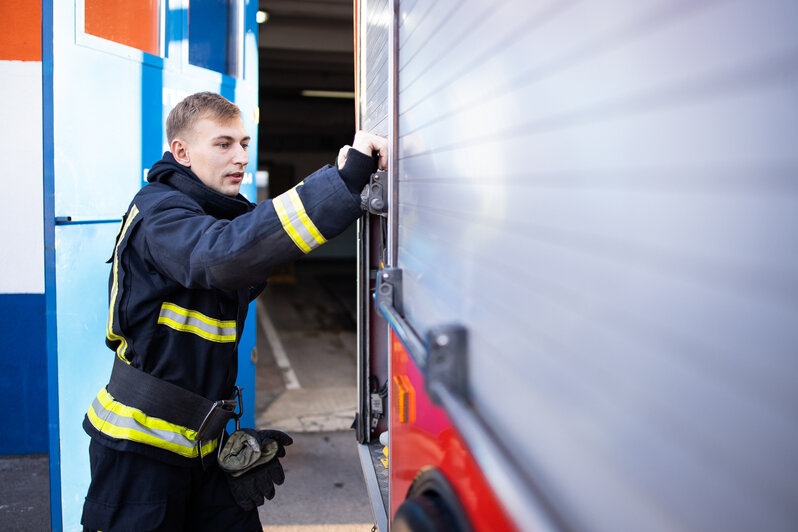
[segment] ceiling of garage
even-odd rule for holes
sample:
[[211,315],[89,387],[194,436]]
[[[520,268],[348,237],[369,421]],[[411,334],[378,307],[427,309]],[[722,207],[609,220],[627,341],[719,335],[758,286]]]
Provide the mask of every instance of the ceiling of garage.
[[353,56],[353,0],[259,0],[259,8],[268,14],[268,21],[259,25],[259,72],[261,120],[259,130],[260,152],[265,154],[286,151],[336,151],[340,146],[351,142],[354,126],[354,99],[303,97],[301,90],[354,91]]

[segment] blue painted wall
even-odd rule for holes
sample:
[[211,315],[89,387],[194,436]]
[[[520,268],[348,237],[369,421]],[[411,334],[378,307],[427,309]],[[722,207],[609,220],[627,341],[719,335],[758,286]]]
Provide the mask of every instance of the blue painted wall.
[[231,62],[230,47],[235,43],[228,38],[228,34],[219,28],[230,28],[230,4],[228,0],[193,0],[189,5],[189,32],[188,39],[190,64],[210,69],[225,74],[234,74]]
[[45,294],[0,294],[0,395],[6,402],[6,408],[0,409],[0,424],[3,428],[0,440],[0,454],[48,453],[47,400],[47,373],[45,339]]

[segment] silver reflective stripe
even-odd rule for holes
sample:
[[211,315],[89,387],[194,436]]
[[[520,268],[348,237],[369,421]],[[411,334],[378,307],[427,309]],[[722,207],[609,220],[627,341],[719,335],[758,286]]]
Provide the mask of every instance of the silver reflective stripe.
[[[189,439],[180,433],[146,426],[129,417],[120,415],[105,408],[96,396],[91,406],[96,414],[104,423],[113,425],[115,429],[110,435],[150,444],[171,450],[174,445],[187,449],[179,454],[195,454],[195,441]],[[131,430],[142,434],[132,437]],[[104,433],[110,431],[99,428]],[[165,441],[166,445],[160,444]]]
[[207,340],[223,343],[235,342],[237,332],[235,320],[222,321],[208,317],[196,311],[190,310],[168,302],[164,302],[159,313],[158,323],[180,331],[193,333]]
[[273,199],[273,205],[283,227],[287,234],[302,251],[306,253],[326,242],[326,240],[307,214],[295,187]]

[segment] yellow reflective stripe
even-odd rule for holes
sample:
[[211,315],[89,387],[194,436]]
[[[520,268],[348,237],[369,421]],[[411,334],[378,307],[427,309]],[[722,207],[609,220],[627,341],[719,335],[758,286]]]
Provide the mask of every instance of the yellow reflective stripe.
[[292,203],[299,219],[318,244],[323,244],[327,241],[321,234],[313,222],[311,221],[306,212],[296,189],[297,188],[293,188],[287,192],[288,196]]
[[[94,427],[101,432],[118,439],[124,439],[141,443],[164,449],[189,458],[198,457],[200,451],[203,456],[213,451],[218,445],[218,438],[203,444],[199,452],[194,442],[196,431],[177,425],[173,424],[161,419],[148,416],[139,410],[119,403],[105,389],[101,389],[95,400],[107,411],[103,419],[98,415],[93,404],[88,408],[87,416]],[[174,434],[175,438],[185,440],[185,445],[160,438],[155,435],[156,431]],[[111,416],[117,419],[117,424],[110,422]],[[129,426],[120,426],[124,424]]]
[[284,229],[292,240],[305,254],[327,241],[307,214],[297,190],[301,183],[273,199],[273,205]]
[[197,311],[184,308],[169,302],[163,302],[157,323],[179,331],[193,333],[207,340],[222,343],[235,342],[237,333],[235,320],[218,320],[207,316]]
[[190,429],[179,425],[174,424],[159,418],[151,417],[138,409],[124,405],[118,402],[108,393],[107,389],[103,388],[98,394],[97,397],[101,405],[107,410],[121,416],[133,419],[139,424],[149,428],[177,433],[189,440],[193,440],[197,432]]
[[112,271],[113,277],[108,319],[107,322],[107,338],[112,341],[119,341],[120,343],[117,349],[117,355],[122,360],[129,363],[125,356],[125,352],[127,347],[127,342],[125,338],[113,332],[113,326],[114,307],[117,303],[118,291],[118,274],[119,248],[129,228],[139,211],[136,205],[133,205],[121,230],[118,241],[115,247]]
[[158,323],[179,331],[192,333],[203,338],[204,339],[220,343],[226,343],[235,342],[236,335],[219,335],[207,332],[200,328],[190,324],[176,322],[170,318],[163,316],[159,316]]
[[220,320],[209,317],[197,311],[184,308],[171,302],[164,302],[160,308],[171,310],[181,315],[188,317],[197,319],[211,326],[222,328],[236,328],[236,320]]
[[[101,420],[96,414],[93,407],[90,407],[87,413],[90,422],[102,433],[115,438],[138,442],[167,450],[188,458],[195,458],[199,456],[199,452],[196,447],[187,447],[162,440],[154,437],[144,432],[129,428],[119,427],[107,421]],[[215,450],[218,444],[218,438],[212,441],[204,443],[201,449],[202,456],[205,456]]]
[[304,241],[299,235],[293,226],[284,206],[282,202],[282,195],[274,198],[273,202],[276,212],[284,229],[292,240],[304,253],[308,253],[312,248],[307,244]]

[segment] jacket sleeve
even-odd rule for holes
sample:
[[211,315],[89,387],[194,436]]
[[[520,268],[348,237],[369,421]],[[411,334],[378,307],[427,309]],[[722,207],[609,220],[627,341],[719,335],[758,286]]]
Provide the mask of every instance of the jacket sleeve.
[[285,264],[296,259],[339,234],[362,214],[359,197],[349,192],[335,167],[326,166],[275,199],[261,202],[250,212],[230,220],[218,219],[206,214],[196,203],[187,201],[183,194],[170,194],[154,206],[141,221],[148,254],[157,270],[188,288],[209,288],[230,290],[260,285],[275,271]]

